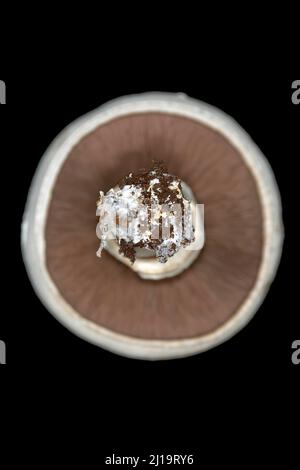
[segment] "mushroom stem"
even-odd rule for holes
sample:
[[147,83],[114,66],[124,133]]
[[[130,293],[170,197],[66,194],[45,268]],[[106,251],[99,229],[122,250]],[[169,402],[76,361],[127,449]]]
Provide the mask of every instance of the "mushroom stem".
[[191,265],[197,258],[204,245],[205,240],[203,204],[197,204],[196,199],[190,187],[185,182],[181,181],[182,191],[185,198],[191,202],[192,216],[195,240],[191,244],[186,247],[182,248],[170,258],[166,263],[162,263],[155,257],[151,251],[144,248],[137,249],[135,262],[133,263],[126,257],[119,252],[119,245],[116,239],[108,239],[105,248],[108,253],[131,269],[143,279],[154,280],[161,280],[167,278],[173,277],[178,275],[191,266]]

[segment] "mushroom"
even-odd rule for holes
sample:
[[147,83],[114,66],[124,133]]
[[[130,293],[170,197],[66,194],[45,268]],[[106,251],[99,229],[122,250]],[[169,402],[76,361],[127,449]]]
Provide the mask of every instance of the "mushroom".
[[[272,171],[266,159],[247,133],[231,118],[216,108],[181,94],[146,93],[120,98],[108,103],[72,123],[52,143],[43,157],[30,188],[22,225],[22,246],[24,262],[36,293],[54,316],[69,329],[86,340],[121,355],[143,359],[167,359],[192,355],[209,349],[227,340],[248,323],[261,304],[275,275],[280,258],[283,239],[280,196]],[[196,201],[202,201],[205,209],[205,245],[185,270],[172,277],[158,280],[143,279],[109,253],[104,251],[100,262],[95,255],[99,241],[96,236],[95,202],[100,188],[107,192],[125,174],[148,166],[152,159],[163,160],[174,174],[178,175],[192,191]]]

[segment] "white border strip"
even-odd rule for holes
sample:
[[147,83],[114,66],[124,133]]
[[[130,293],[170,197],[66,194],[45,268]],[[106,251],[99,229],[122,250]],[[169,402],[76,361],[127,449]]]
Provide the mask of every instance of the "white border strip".
[[[103,105],[73,122],[58,135],[46,151],[40,162],[31,185],[22,222],[21,239],[23,258],[31,281],[36,293],[44,304],[57,320],[78,336],[92,343],[123,356],[152,360],[184,357],[207,350],[227,340],[245,326],[254,315],[265,297],[276,272],[280,259],[284,234],[282,221],[280,195],[271,169],[266,159],[247,133],[230,117],[218,109],[205,103],[188,97],[182,94],[160,93],[147,93],[119,98]],[[227,322],[212,333],[197,338],[177,340],[149,340],[136,338],[116,333],[87,320],[76,312],[61,295],[46,269],[44,235],[48,209],[56,179],[62,165],[73,147],[86,135],[99,126],[113,119],[130,114],[160,112],[183,116],[199,121],[220,132],[238,149],[254,176],[262,202],[264,221],[264,245],[261,265],[255,285],[235,315]]]

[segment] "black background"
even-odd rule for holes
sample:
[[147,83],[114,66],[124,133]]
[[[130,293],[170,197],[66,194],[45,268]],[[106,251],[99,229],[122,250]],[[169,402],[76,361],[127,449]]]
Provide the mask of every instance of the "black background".
[[[87,400],[89,407],[100,418],[99,408],[108,411],[116,428],[124,424],[117,412],[128,413],[126,424],[134,427],[134,415],[142,419],[146,428],[152,424],[163,434],[167,415],[175,424],[183,416],[190,424],[206,410],[231,408],[234,400],[246,401],[241,407],[243,413],[255,399],[261,399],[267,406],[269,394],[276,393],[277,385],[282,384],[290,398],[295,396],[295,386],[300,367],[291,363],[292,341],[299,339],[298,274],[292,267],[298,257],[296,220],[299,183],[296,169],[299,152],[300,107],[291,103],[291,83],[297,76],[282,79],[276,75],[264,76],[260,73],[246,74],[237,68],[229,73],[212,73],[197,66],[181,67],[177,63],[158,65],[152,59],[142,63],[137,58],[130,63],[120,57],[109,60],[100,57],[90,65],[71,63],[56,64],[53,57],[46,63],[21,68],[18,73],[11,74],[1,69],[0,79],[7,81],[7,104],[0,107],[2,170],[2,230],[4,237],[2,257],[7,267],[2,278],[2,294],[6,301],[1,313],[0,337],[7,344],[7,365],[0,368],[4,376],[13,376],[16,380],[14,388],[24,390],[29,385],[32,401],[39,398],[46,388],[51,404],[53,397],[65,407],[72,398],[82,410],[82,400]],[[263,304],[251,322],[232,339],[212,350],[190,358],[169,361],[153,362],[125,359],[89,344],[76,337],[57,322],[47,311],[33,292],[22,262],[20,248],[20,225],[29,186],[39,160],[54,137],[71,121],[109,100],[119,96],[146,91],[182,92],[217,106],[236,119],[260,147],[272,166],[282,197],[285,238],[282,260],[275,280]],[[213,438],[214,430],[206,430]],[[179,435],[185,435],[182,427]]]

